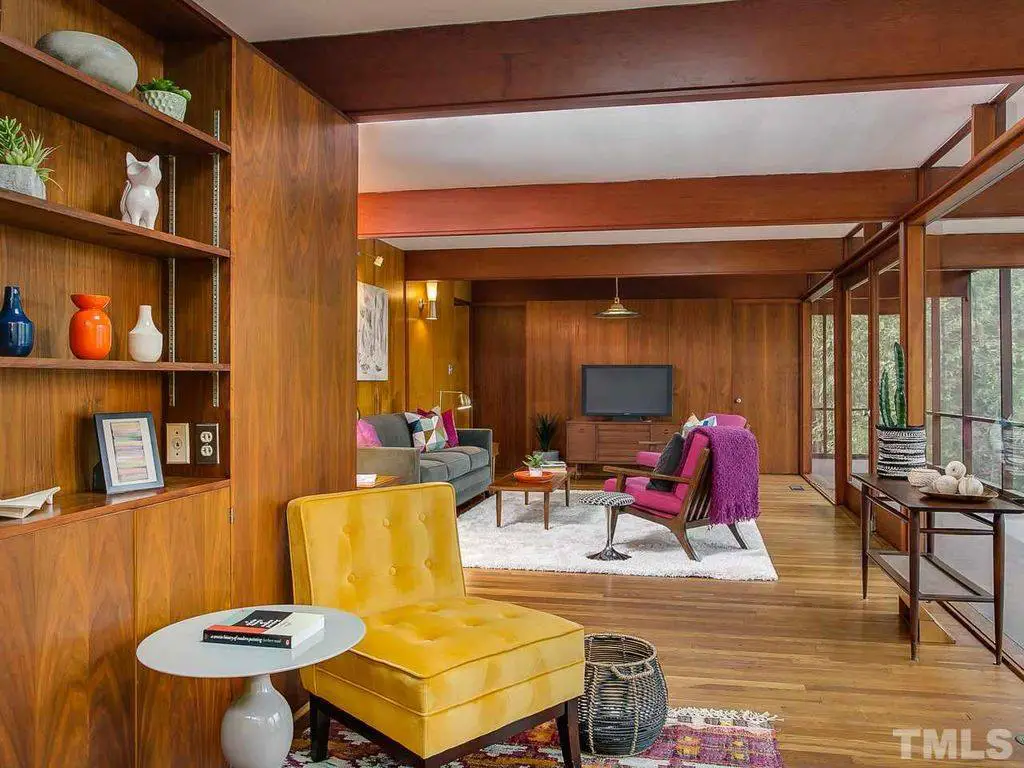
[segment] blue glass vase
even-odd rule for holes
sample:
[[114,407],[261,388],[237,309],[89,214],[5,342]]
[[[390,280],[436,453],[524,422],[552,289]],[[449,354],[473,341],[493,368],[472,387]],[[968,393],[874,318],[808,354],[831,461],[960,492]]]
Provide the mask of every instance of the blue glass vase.
[[34,323],[26,316],[22,304],[20,288],[16,286],[5,286],[3,304],[0,310],[0,356],[26,357],[31,353],[34,341]]

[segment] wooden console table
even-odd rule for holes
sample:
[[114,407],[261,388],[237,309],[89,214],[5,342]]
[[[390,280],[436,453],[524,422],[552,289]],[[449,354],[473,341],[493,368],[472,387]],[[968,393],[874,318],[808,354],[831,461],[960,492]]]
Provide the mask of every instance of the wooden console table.
[[573,419],[566,422],[567,442],[566,461],[569,465],[634,463],[638,450],[660,450],[672,435],[680,429],[677,421],[647,421],[625,422]]
[[[1003,642],[1005,543],[1004,514],[1024,514],[1024,508],[999,497],[982,503],[948,501],[928,498],[904,480],[882,478],[874,473],[854,474],[861,484],[862,593],[866,600],[868,593],[868,564],[872,560],[908,595],[910,605],[911,659],[917,662],[920,637],[920,601],[944,601],[990,603],[994,604],[995,664],[1002,662]],[[993,546],[993,592],[990,593],[938,558],[934,552],[934,538],[938,536],[991,536]],[[875,507],[880,507],[909,524],[909,553],[893,550],[875,550],[870,548],[871,526]],[[981,528],[939,528],[935,526],[935,513],[959,514],[981,524]]]

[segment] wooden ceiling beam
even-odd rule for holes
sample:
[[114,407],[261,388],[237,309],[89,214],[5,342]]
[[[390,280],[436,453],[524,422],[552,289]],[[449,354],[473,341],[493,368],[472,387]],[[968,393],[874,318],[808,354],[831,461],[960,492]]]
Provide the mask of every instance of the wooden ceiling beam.
[[549,232],[590,231],[826,223],[892,220],[906,211],[917,199],[916,170],[890,170],[843,173],[724,177],[601,183],[538,185],[364,193],[359,196],[359,237],[443,236]]
[[857,0],[856,34],[852,34],[848,0],[748,0],[737,2],[660,7],[525,20],[468,24],[266,42],[260,47],[339,109],[361,121],[633,104],[798,95],[1006,81],[1024,73],[1016,35],[992,33],[1024,25],[1024,10],[1018,0],[988,0],[971,3],[955,0]]
[[406,251],[406,280],[505,280],[542,278],[547,279],[715,275],[800,274],[830,271],[842,261],[842,248],[840,239],[815,239],[811,240],[766,240],[762,241],[588,246],[565,246]]
[[[713,298],[750,299],[798,299],[808,285],[804,275],[772,275],[726,276],[705,276],[642,278],[627,278],[620,281],[620,295],[627,305],[637,300],[654,299],[690,299]],[[610,299],[614,287],[609,277],[553,280],[543,279],[492,280],[474,281],[472,285],[472,305],[521,305],[531,301],[588,300]]]

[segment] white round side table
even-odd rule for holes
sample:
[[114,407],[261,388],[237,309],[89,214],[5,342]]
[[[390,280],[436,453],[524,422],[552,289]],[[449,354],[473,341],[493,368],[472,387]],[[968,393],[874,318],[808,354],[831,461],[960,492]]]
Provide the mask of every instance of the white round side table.
[[[292,714],[287,702],[271,683],[270,674],[284,672],[316,664],[339,655],[356,645],[365,635],[365,625],[357,616],[335,609],[304,605],[266,605],[221,611],[191,618],[165,627],[150,635],[138,645],[137,654],[138,661],[154,671],[182,677],[205,678],[247,678],[245,690],[227,710],[222,721],[221,742],[224,755],[231,768],[282,768],[293,738]],[[203,630],[210,625],[234,623],[252,611],[259,609],[323,614],[325,621],[325,629],[293,651],[285,649],[244,647],[202,642]]]

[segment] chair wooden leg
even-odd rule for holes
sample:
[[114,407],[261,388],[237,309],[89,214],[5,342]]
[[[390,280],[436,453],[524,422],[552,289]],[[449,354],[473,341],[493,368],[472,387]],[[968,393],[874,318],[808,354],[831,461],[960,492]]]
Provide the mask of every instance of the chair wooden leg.
[[328,747],[331,718],[328,709],[320,705],[320,700],[315,696],[310,696],[310,706],[309,710],[311,742],[311,758],[313,762],[325,761],[328,757]]
[[565,703],[565,711],[556,720],[565,768],[582,768],[579,735],[578,700],[573,699]]
[[690,560],[697,562],[700,562],[700,558],[696,553],[692,546],[691,542],[689,541],[686,529],[682,528],[674,532],[678,541]]
[[729,524],[728,526],[734,537],[738,543],[741,549],[747,550],[749,547],[743,539],[736,524]]

